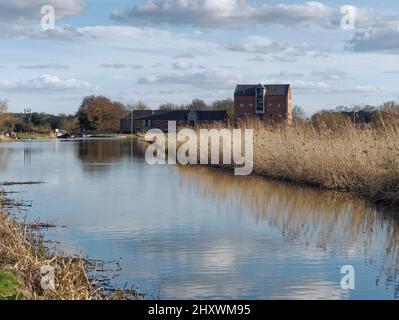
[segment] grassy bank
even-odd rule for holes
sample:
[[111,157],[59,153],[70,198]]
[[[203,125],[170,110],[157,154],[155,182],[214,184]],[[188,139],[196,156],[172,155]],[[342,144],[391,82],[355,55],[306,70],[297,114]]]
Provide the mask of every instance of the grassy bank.
[[[10,202],[4,198],[4,193],[0,191],[0,299],[28,299],[61,300],[124,299],[135,294],[131,292],[127,293],[119,290],[114,290],[107,295],[103,286],[104,275],[97,277],[89,276],[90,271],[94,270],[95,265],[83,257],[71,257],[56,249],[51,249],[46,246],[44,234],[39,228],[44,224],[36,223],[31,225],[26,223],[24,219],[19,220],[12,216],[5,208],[10,206]],[[43,285],[43,267],[51,267],[54,271],[54,287],[46,289]]]
[[55,137],[55,135],[54,134],[46,133],[25,132],[21,132],[17,134],[18,139],[23,139],[21,140],[28,139],[54,139]]
[[394,123],[383,123],[378,126],[358,128],[349,122],[336,128],[329,128],[309,123],[303,123],[291,128],[266,128],[261,121],[252,120],[241,124],[241,128],[254,129],[254,174],[297,183],[348,192],[364,197],[375,203],[393,206],[399,206],[399,126]]
[[19,282],[13,273],[7,270],[0,270],[0,300],[16,300],[21,299],[23,298],[21,286]]

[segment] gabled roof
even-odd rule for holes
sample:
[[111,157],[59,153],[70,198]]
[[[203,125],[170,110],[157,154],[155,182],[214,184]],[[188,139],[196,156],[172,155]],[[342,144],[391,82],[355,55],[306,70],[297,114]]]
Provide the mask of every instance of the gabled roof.
[[[267,85],[263,85],[263,86],[266,90],[266,95],[269,96],[287,96],[289,91],[290,85],[290,84],[271,84]],[[236,88],[235,92],[235,96],[251,96],[255,95],[255,89],[261,84],[256,84],[254,85],[237,85]]]

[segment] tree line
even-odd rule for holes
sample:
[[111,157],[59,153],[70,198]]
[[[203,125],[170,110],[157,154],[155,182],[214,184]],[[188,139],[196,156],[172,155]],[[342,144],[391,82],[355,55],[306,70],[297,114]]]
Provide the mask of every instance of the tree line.
[[[83,98],[82,102],[76,114],[72,115],[64,115],[66,114],[54,115],[34,112],[29,114],[23,113],[8,113],[8,101],[0,101],[0,131],[31,132],[38,132],[42,133],[57,129],[63,129],[69,132],[77,133],[81,132],[86,133],[116,133],[120,131],[120,120],[127,115],[133,110],[150,110],[149,106],[141,102],[125,105],[117,101],[113,101],[105,96],[100,95],[96,96],[92,95]],[[229,99],[215,101],[211,104],[206,104],[204,100],[194,99],[190,104],[184,105],[178,105],[170,103],[163,104],[158,108],[161,110],[180,110],[184,109],[195,110],[226,110],[228,114],[232,116],[234,107],[233,100]]]
[[364,105],[355,105],[350,107],[344,106],[339,106],[334,109],[324,109],[315,113],[310,117],[309,119],[301,106],[294,106],[293,113],[294,123],[310,122],[317,127],[322,127],[332,129],[338,129],[344,126],[348,123],[351,123],[358,126],[382,126],[390,124],[399,124],[399,101],[389,101],[378,106]]
[[[0,131],[31,132],[48,132],[55,129],[63,129],[75,133],[117,133],[120,129],[120,120],[134,110],[150,110],[149,106],[142,102],[125,105],[117,101],[113,101],[103,95],[93,96],[84,97],[76,114],[72,115],[61,114],[55,115],[44,113],[9,113],[7,101],[0,101]],[[308,118],[302,107],[294,105],[293,112],[294,123],[311,122],[317,126],[323,126],[333,128],[337,128],[349,121],[359,125],[379,124],[389,121],[399,121],[399,102],[391,101],[377,107],[366,105],[348,107],[340,106],[332,110],[322,110]],[[191,103],[179,105],[171,103],[166,103],[159,106],[159,110],[225,110],[231,120],[234,116],[234,103],[232,99],[217,100],[209,104],[199,99],[194,99]]]

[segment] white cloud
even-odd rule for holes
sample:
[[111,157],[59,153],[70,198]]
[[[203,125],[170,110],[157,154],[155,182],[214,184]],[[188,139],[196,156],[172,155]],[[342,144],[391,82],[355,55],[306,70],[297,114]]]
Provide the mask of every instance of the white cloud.
[[315,91],[326,92],[331,90],[331,87],[327,84],[323,82],[313,81],[297,80],[293,80],[295,81],[289,81],[287,82],[292,83],[292,85],[295,90],[308,91]]
[[338,70],[327,70],[323,71],[313,71],[312,70],[311,75],[325,80],[341,80],[347,78],[348,76],[346,72]]
[[26,65],[21,65],[17,67],[20,69],[69,69],[69,66],[64,64],[48,63],[49,64],[44,64]]
[[175,56],[174,59],[193,59],[196,57],[192,54],[190,53],[186,53],[184,54],[180,54]]
[[28,80],[0,80],[0,91],[7,92],[39,93],[40,92],[46,93],[57,92],[62,91],[60,92],[87,91],[96,91],[101,88],[94,86],[88,82],[75,79],[62,79],[54,75],[44,74],[37,78],[32,79]]
[[259,55],[255,55],[257,56],[254,56],[248,59],[248,61],[255,62],[266,62],[266,59]]
[[196,25],[204,27],[220,27],[237,26],[246,23],[253,24],[251,23],[268,24],[273,23],[294,26],[309,26],[313,24],[328,26],[332,24],[332,19],[336,14],[337,11],[319,2],[306,2],[302,4],[279,4],[275,5],[261,4],[251,4],[245,0],[147,0],[146,3],[134,6],[131,10],[127,10],[123,12],[116,11],[112,13],[112,18],[118,20],[126,21],[134,23],[140,22],[163,23],[190,25]]
[[353,38],[349,43],[348,49],[359,52],[376,52],[392,54],[399,54],[399,28],[393,28],[391,29],[373,30],[361,32],[356,33]]
[[248,37],[248,40],[244,42],[230,43],[223,45],[225,49],[233,51],[240,51],[252,53],[257,53],[266,54],[280,52],[286,49],[286,46],[279,42],[277,42],[265,37],[252,35]]
[[269,75],[270,78],[292,78],[303,77],[304,75],[302,73],[289,71],[281,71],[281,72],[274,74]]
[[[313,51],[312,47],[307,43],[301,43],[297,45],[288,45],[283,42],[278,42],[262,36],[250,35],[245,42],[227,43],[223,47],[228,50],[233,51],[251,53],[256,54],[256,53],[265,55],[272,54],[271,60],[279,62],[293,62],[297,61],[298,57],[306,56],[310,54],[315,55],[315,51]],[[250,61],[264,61],[264,58],[258,55],[255,57],[248,60]]]
[[33,21],[35,20],[39,23],[42,16],[40,12],[43,5],[50,5],[54,7],[55,11],[56,19],[62,19],[78,15],[84,12],[86,6],[84,0],[0,0],[0,21],[4,22],[15,21],[21,22],[22,21]]
[[0,23],[0,38],[15,37],[24,37],[33,39],[44,40],[71,40],[79,38],[85,36],[78,29],[74,27],[69,25],[61,27],[57,27],[53,29],[42,31],[39,24],[32,25],[26,24],[8,23]]
[[[123,11],[114,11],[111,16],[114,19],[132,23],[151,23],[155,24],[166,23],[181,25],[193,25],[203,27],[240,27],[244,24],[275,24],[293,27],[309,27],[315,25],[325,28],[338,28],[343,15],[340,7],[332,7],[317,1],[310,1],[298,4],[272,4],[252,3],[246,0],[148,0],[143,4],[136,5],[132,9]],[[354,7],[356,11],[356,28],[385,28],[399,25],[398,15],[383,15],[376,13],[372,8]]]
[[136,70],[144,69],[144,66],[140,65],[136,65],[120,63],[104,63],[100,65],[101,68],[114,69],[128,69],[128,68]]
[[174,62],[172,65],[175,70],[187,70],[192,69],[192,65],[189,63],[185,61],[176,61],[178,62]]
[[294,80],[290,81],[286,81],[287,83],[291,83],[294,90],[308,92],[313,94],[316,93],[322,93],[327,94],[338,93],[355,94],[360,93],[367,94],[367,93],[371,94],[380,93],[386,89],[382,86],[378,85],[357,85],[345,87],[340,87],[332,86],[324,82],[315,81]]
[[241,80],[241,76],[237,74],[230,72],[217,70],[215,71],[208,71],[193,73],[166,75],[156,76],[158,75],[148,75],[139,79],[138,82],[140,84],[168,84],[191,85],[202,89],[221,88],[233,88]]

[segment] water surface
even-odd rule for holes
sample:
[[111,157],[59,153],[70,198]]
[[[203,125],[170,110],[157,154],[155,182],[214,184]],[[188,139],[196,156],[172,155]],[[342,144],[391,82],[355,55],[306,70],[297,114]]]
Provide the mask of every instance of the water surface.
[[[20,191],[15,197],[33,201],[30,219],[40,218],[49,222],[66,226],[49,232],[49,238],[58,240],[66,251],[106,260],[121,260],[122,271],[116,281],[118,285],[138,283],[142,292],[163,299],[185,298],[292,299],[393,299],[399,297],[398,262],[399,224],[397,214],[368,207],[360,201],[352,200],[341,194],[283,184],[256,177],[234,177],[228,172],[200,167],[148,166],[143,159],[144,145],[128,140],[88,140],[84,141],[44,141],[18,142],[0,145],[0,181],[47,181],[41,185],[7,187],[7,191]],[[342,265],[354,265],[356,272],[356,290],[348,291],[340,289],[341,271]]]

